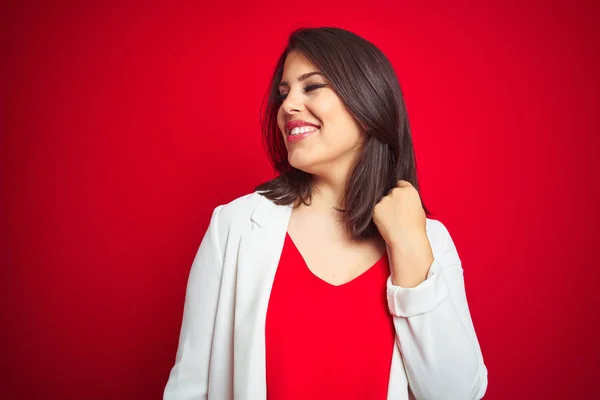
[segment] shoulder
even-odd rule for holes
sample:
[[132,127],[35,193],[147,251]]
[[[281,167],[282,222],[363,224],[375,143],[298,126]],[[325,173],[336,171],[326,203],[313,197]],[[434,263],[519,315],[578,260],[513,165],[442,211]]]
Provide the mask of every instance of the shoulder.
[[219,215],[219,220],[223,222],[230,222],[231,220],[245,215],[250,216],[258,204],[262,196],[257,192],[252,192],[236,198],[227,203],[222,204],[215,208]]
[[426,232],[435,258],[441,259],[445,265],[455,265],[461,263],[458,253],[451,235],[448,229],[441,221],[434,219],[426,218]]
[[234,231],[240,233],[244,231],[252,229],[251,226],[252,222],[260,224],[279,218],[286,207],[279,206],[257,191],[233,199],[227,203],[218,206],[214,209],[211,224],[218,225],[219,231]]
[[258,204],[262,196],[256,192],[253,192],[234,199],[227,203],[216,206],[213,210],[207,232],[216,248],[220,251],[225,251],[226,245],[231,237],[239,236],[243,231],[247,230],[250,224],[250,217]]

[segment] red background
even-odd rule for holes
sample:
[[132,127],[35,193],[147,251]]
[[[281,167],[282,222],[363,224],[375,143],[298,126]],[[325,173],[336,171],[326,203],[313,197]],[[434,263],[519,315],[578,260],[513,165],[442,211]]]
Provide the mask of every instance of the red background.
[[259,140],[259,109],[272,69],[289,33],[297,27],[331,25],[352,30],[377,44],[392,60],[404,90],[418,156],[423,197],[435,215],[448,226],[462,258],[471,312],[489,372],[488,399],[593,398],[600,362],[598,319],[598,178],[600,63],[597,6],[591,2],[555,1],[482,2],[374,1],[353,4],[339,1],[201,3],[16,2],[2,5],[0,73],[1,253],[1,386],[4,399],[160,399],[176,353],[187,274],[214,207],[252,191],[255,185],[273,176]]

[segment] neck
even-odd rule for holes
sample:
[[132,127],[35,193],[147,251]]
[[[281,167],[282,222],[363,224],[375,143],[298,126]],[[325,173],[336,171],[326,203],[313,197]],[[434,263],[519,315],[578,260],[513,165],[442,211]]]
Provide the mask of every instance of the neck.
[[314,175],[313,180],[314,189],[312,192],[312,201],[311,205],[315,208],[321,209],[344,208],[343,200],[345,190],[346,180],[346,176],[324,176]]
[[348,176],[355,161],[347,157],[338,160],[325,166],[321,165],[311,171],[312,175],[312,183],[313,189],[311,192],[311,204],[310,208],[316,211],[321,211],[332,212],[336,217],[339,213],[333,208],[345,209],[344,196]]

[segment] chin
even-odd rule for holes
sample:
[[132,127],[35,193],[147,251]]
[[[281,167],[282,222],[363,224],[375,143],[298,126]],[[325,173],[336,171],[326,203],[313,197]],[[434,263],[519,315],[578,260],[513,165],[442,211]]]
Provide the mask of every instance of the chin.
[[299,157],[288,157],[288,161],[291,166],[299,170],[301,170],[307,173],[313,174],[316,169],[317,164],[316,160]]

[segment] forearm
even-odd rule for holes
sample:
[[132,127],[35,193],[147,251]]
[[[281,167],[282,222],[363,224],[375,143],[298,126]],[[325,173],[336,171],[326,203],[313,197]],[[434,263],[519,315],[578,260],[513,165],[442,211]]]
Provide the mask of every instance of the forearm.
[[460,289],[462,280],[462,269],[459,265],[446,268],[442,272],[437,263],[432,266],[431,273],[427,280],[415,288],[396,287],[388,280],[388,298],[390,309],[394,317],[394,323],[410,386],[417,399],[478,399],[482,397],[487,385],[487,372],[469,313],[464,294]]
[[401,243],[388,245],[388,255],[393,285],[406,288],[413,288],[426,280],[431,265],[432,265],[434,258],[431,246],[425,232],[421,235],[416,235],[410,243]]

